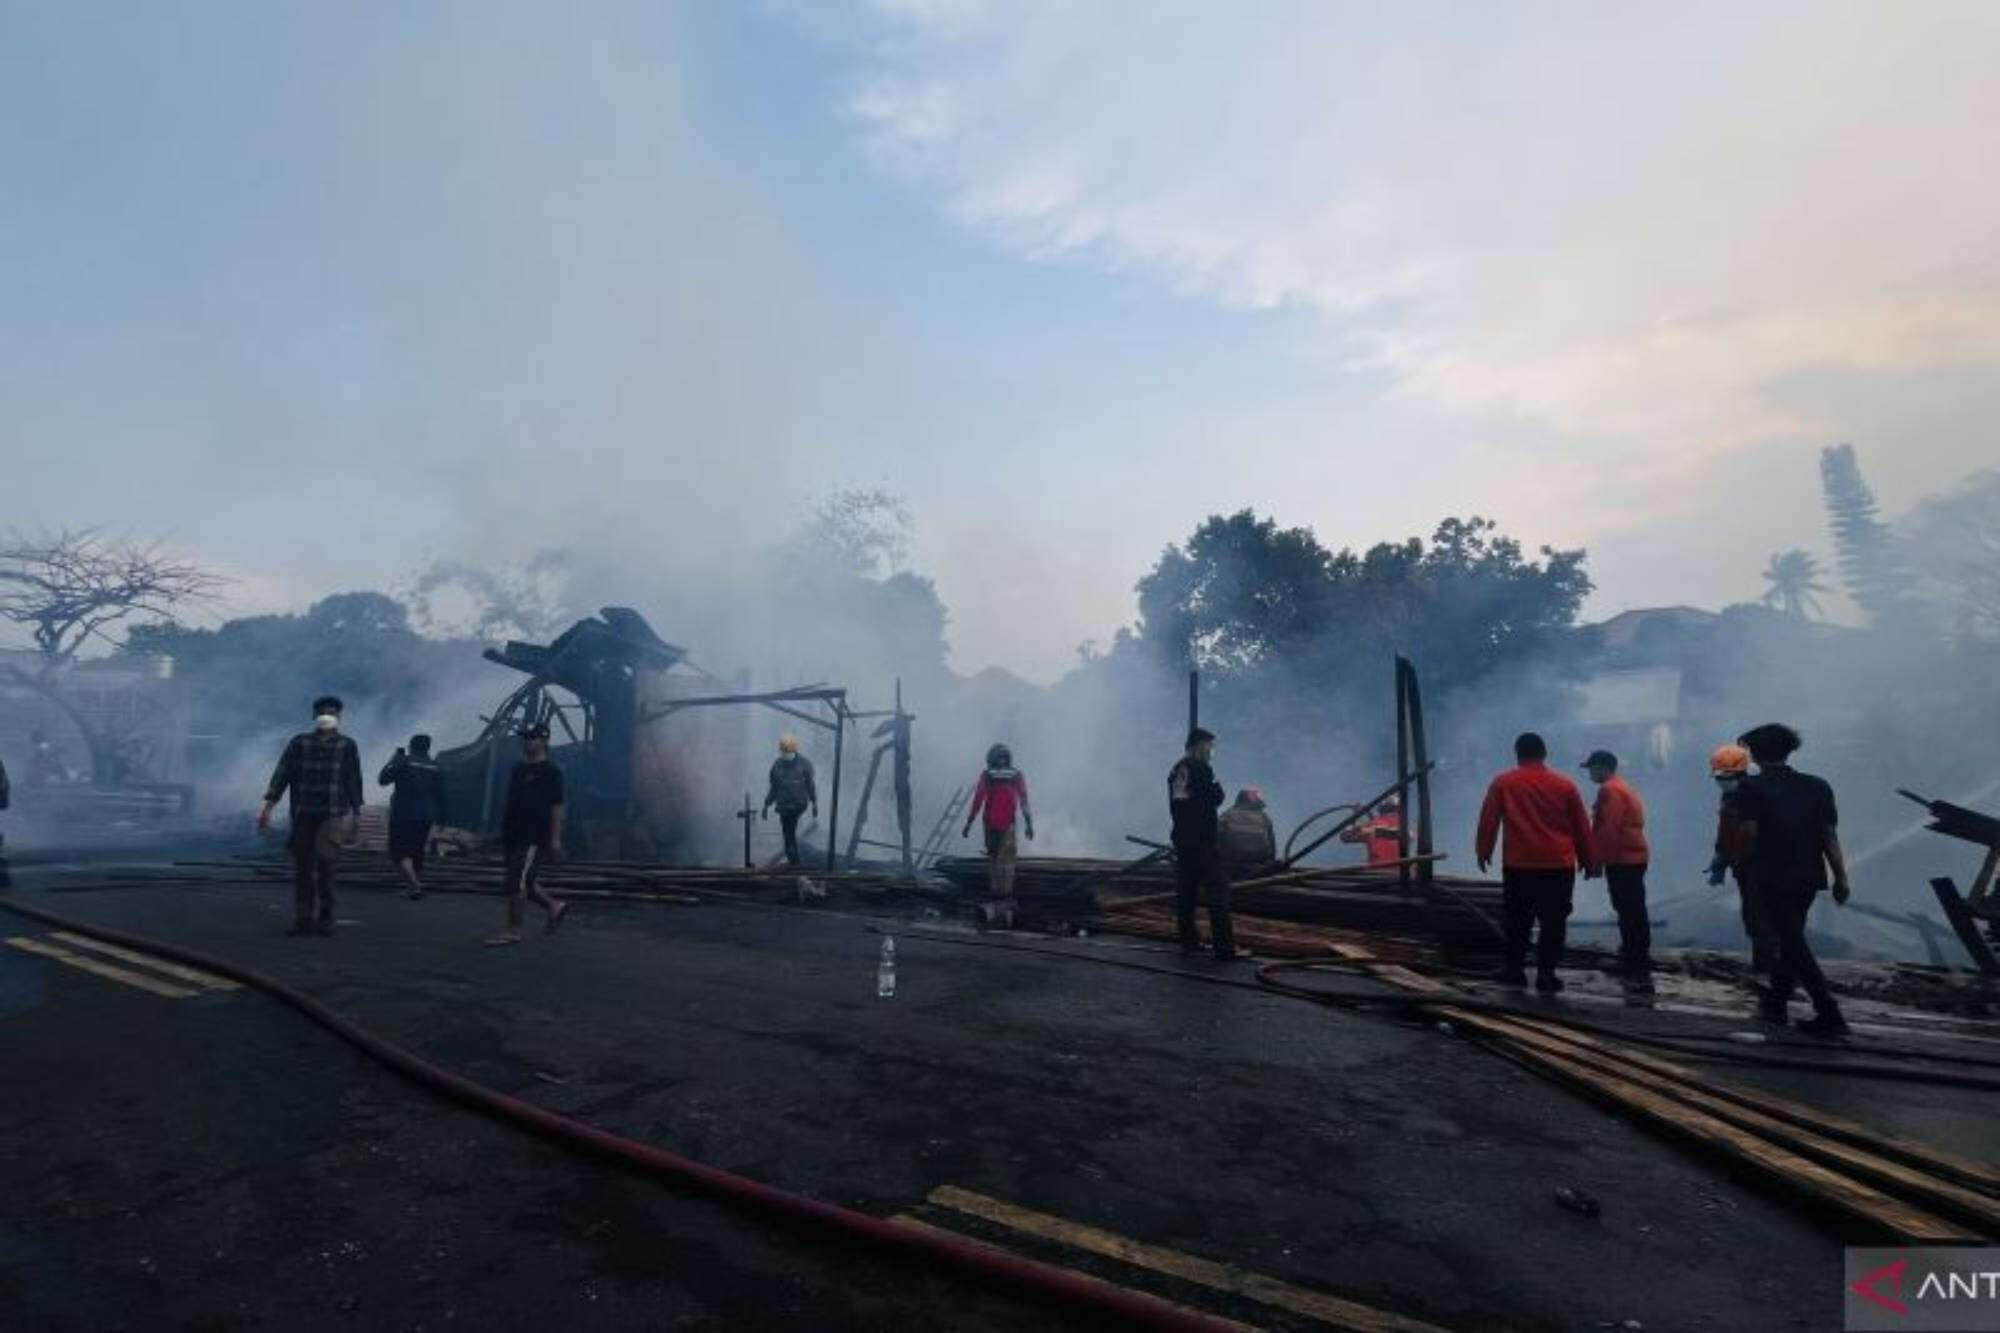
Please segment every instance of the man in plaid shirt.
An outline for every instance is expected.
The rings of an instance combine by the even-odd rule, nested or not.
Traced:
[[[335,696],[324,696],[314,702],[315,728],[290,739],[272,776],[257,823],[258,829],[267,829],[277,800],[290,791],[290,833],[287,844],[294,861],[295,919],[290,935],[334,933],[334,876],[341,838],[352,834],[363,799],[362,772],[357,744],[338,731],[343,703]]]

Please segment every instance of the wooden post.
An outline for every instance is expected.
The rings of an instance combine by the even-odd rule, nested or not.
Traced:
[[[1400,776],[1410,772],[1410,736],[1408,687],[1404,661],[1399,655],[1394,662],[1396,717],[1397,769]],[[1397,793],[1399,805],[1397,827],[1398,857],[1403,864],[1398,867],[1398,884],[1406,893],[1410,884],[1410,868],[1408,864],[1410,849],[1408,787],[1400,784]]]
[[[744,795],[744,805],[737,816],[743,823],[743,853],[745,869],[754,869],[752,853],[752,822],[757,812],[752,802],[752,794],[746,791]]]
[[[1407,703],[1412,744],[1412,758],[1416,772],[1416,842],[1414,850],[1419,859],[1416,876],[1420,887],[1428,894],[1432,887],[1433,871],[1433,815],[1430,787],[1431,764],[1427,744],[1420,685],[1413,664],[1404,658],[1402,664],[1407,680]],[[1407,829],[1410,815],[1406,800],[1402,822]]]
[[[832,701],[835,714],[835,751],[827,846],[827,873],[836,873],[838,860],[838,827],[843,747],[846,718],[846,695],[843,689],[835,695]]]
[[[1188,730],[1190,734],[1199,726],[1199,671],[1191,669],[1189,673],[1188,694]]]

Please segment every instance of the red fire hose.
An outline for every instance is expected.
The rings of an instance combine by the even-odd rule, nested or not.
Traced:
[[[1239,1326],[1137,1291],[950,1235],[914,1228],[768,1185],[554,1113],[466,1079],[374,1035],[301,992],[254,970],[183,947],[67,918],[2,897],[0,908],[62,929],[216,973],[262,991],[296,1009],[374,1059],[432,1091],[500,1119],[674,1183],[799,1226],[865,1242],[905,1258],[935,1261],[966,1275],[1051,1304],[1075,1308],[1141,1327],[1216,1333]]]

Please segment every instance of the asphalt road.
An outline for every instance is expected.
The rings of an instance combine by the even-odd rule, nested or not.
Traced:
[[[1457,1329],[1775,1329],[1838,1327],[1841,1241],[1820,1222],[1518,1067],[1433,1030],[1262,994],[1075,961],[902,938],[895,998],[875,996],[879,939],[858,916],[703,906],[578,905],[560,934],[486,950],[499,908],[491,899],[349,893],[335,939],[285,939],[286,889],[246,884],[17,895],[76,917],[190,945],[268,971],[439,1064],[531,1102],[764,1181],[881,1216],[905,1214],[1261,1327],[1323,1328],[1308,1317],[1095,1256],[926,1201],[944,1185]],[[1060,1312],[680,1193],[433,1098],[273,1001],[247,989],[168,998],[11,946],[0,953],[0,1328],[393,1329],[633,1328],[995,1329],[1068,1327]],[[1567,1183],[1605,1201],[1596,1221],[1559,1209],[1551,1191]],[[1168,960],[1120,940],[1074,945],[1084,955]],[[48,929],[0,913],[0,932],[47,941]]]

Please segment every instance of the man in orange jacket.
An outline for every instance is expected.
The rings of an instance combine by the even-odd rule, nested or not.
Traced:
[[[1506,947],[1502,984],[1525,986],[1525,962],[1531,930],[1539,923],[1537,991],[1550,995],[1565,988],[1555,970],[1562,954],[1578,866],[1591,876],[1596,870],[1589,816],[1574,782],[1546,767],[1547,746],[1539,734],[1523,733],[1515,742],[1517,767],[1496,777],[1489,786],[1480,812],[1476,841],[1477,862],[1482,872],[1490,865],[1502,827],[1507,832],[1502,860]]]
[[[1650,928],[1645,893],[1645,875],[1649,860],[1649,849],[1644,830],[1645,814],[1641,797],[1617,774],[1618,760],[1610,751],[1600,749],[1590,753],[1583,766],[1598,789],[1593,809],[1592,838],[1594,852],[1603,869],[1612,905],[1617,916],[1621,939],[1621,972],[1636,979],[1650,974]]]

